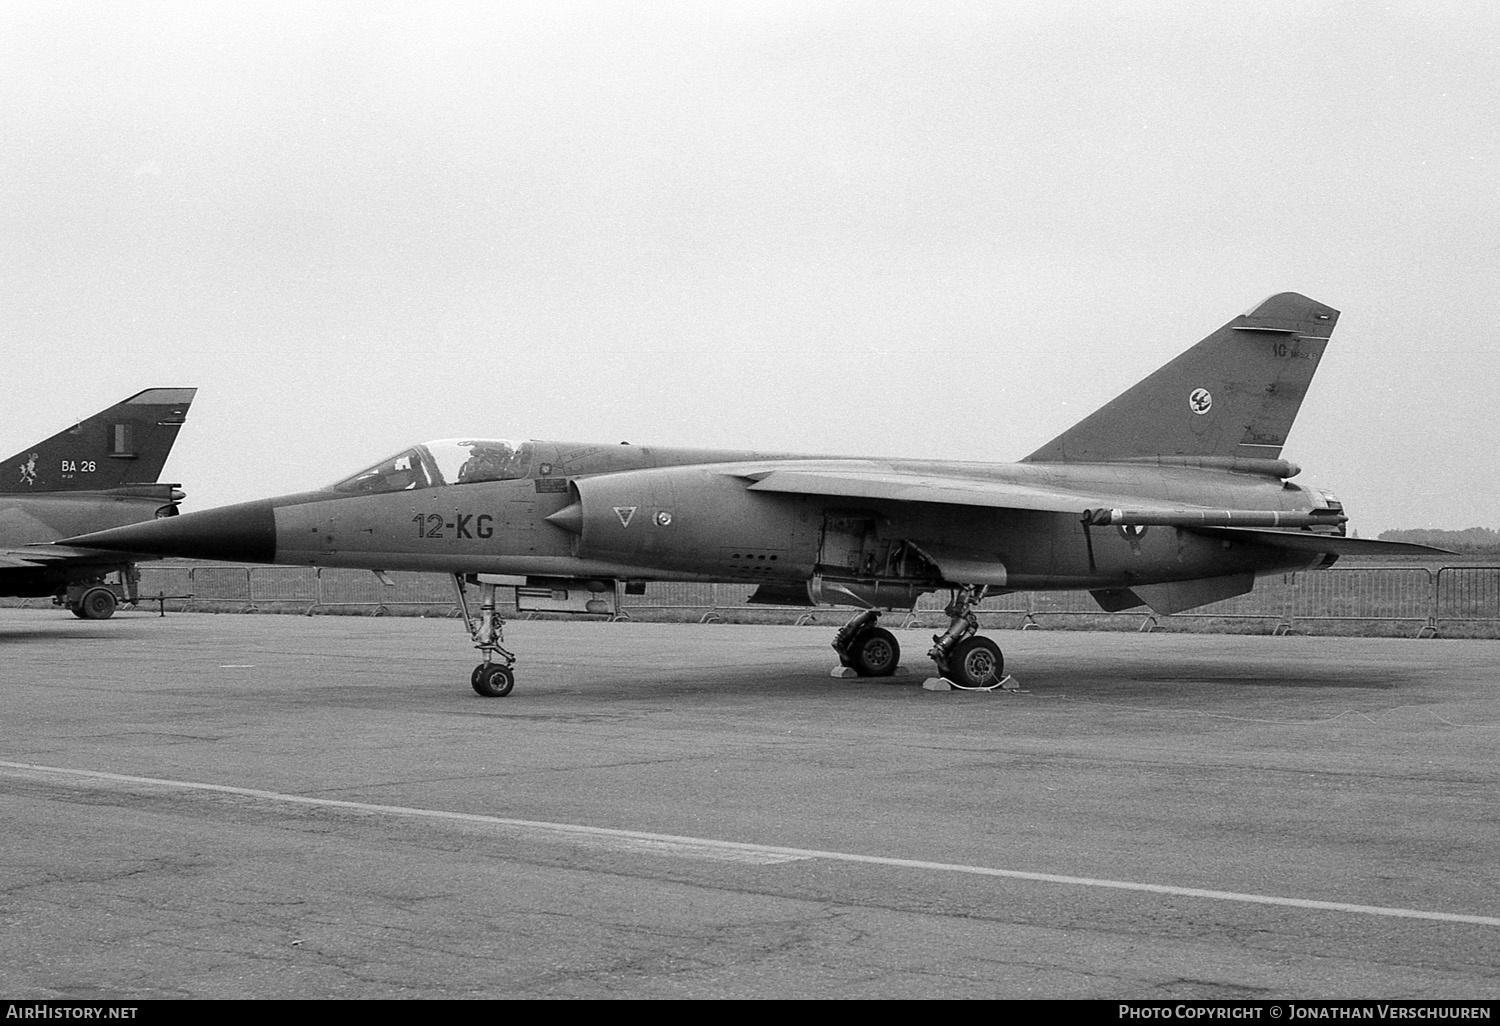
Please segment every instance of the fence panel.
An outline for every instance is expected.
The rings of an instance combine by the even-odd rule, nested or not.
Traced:
[[[382,586],[381,594],[385,596],[384,605],[456,605],[455,591],[451,576],[442,574],[394,571],[387,575],[394,583],[394,587]]]
[[[188,566],[156,563],[147,563],[139,565],[140,575],[139,592],[143,600],[160,596],[167,598],[180,598],[188,595],[192,592],[191,570]]]
[[[327,607],[367,607],[376,609],[405,606],[410,607],[454,607],[456,603],[455,591],[450,576],[442,574],[411,572],[389,572],[384,577],[393,583],[389,585],[370,571],[334,568],[318,570],[317,585],[318,604]]]
[[[666,582],[647,584],[645,595],[620,595],[620,605],[626,608],[678,608],[707,609],[746,606],[755,586],[690,582]]]
[[[318,603],[318,583],[315,569],[310,567],[254,567],[250,573],[252,603],[258,606],[276,603],[293,603],[310,608]]]
[[[1484,566],[1442,567],[1438,572],[1437,596],[1435,618],[1439,621],[1489,621],[1500,620],[1500,567]]]
[[[1399,568],[1336,568],[1299,573],[1294,620],[1310,620],[1422,621],[1431,622],[1434,590],[1433,573],[1425,567]]]
[[[226,602],[241,603],[247,607],[251,605],[250,568],[227,566],[195,566],[189,569],[189,591],[193,596],[193,601]]]

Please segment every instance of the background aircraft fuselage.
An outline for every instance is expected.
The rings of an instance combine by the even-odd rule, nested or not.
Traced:
[[[171,484],[135,487],[127,495],[104,492],[55,493],[39,495],[0,494],[0,551],[17,550],[88,532],[135,524],[156,517],[158,510],[173,506],[183,494]],[[70,580],[95,577],[124,566],[117,553],[99,553],[91,560],[80,554],[66,561],[28,565],[18,560],[0,576],[0,593],[27,598],[53,594]],[[47,556],[45,548],[38,555]]]
[[[0,594],[30,597],[61,594],[81,582],[97,581],[109,572],[126,569],[131,561],[116,551],[65,549],[47,544],[62,539],[174,515],[184,494],[173,484],[157,482],[193,400],[195,388],[151,388],[130,397],[0,462]]]

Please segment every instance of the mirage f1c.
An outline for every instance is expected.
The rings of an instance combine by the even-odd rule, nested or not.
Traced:
[[[1299,471],[1281,452],[1337,320],[1338,311],[1297,294],[1283,292],[1234,320],[1017,464],[833,457],[564,442],[453,439],[416,445],[320,490],[216,509],[71,540],[74,545],[249,562],[451,573],[481,661],[470,677],[475,691],[496,697],[512,690],[515,656],[503,647],[495,588],[515,587],[518,609],[613,613],[621,584],[628,595],[653,580],[756,584],[751,602],[846,605],[860,610],[832,641],[841,663],[863,677],[890,675],[901,657],[896,637],[875,622],[885,610],[910,609],[923,593],[947,590],[949,623],[927,652],[943,676],[961,687],[990,687],[1003,675],[1003,656],[993,640],[978,634],[974,606],[986,596],[1021,590],[1086,590],[1109,612],[1144,606],[1172,614],[1248,592],[1261,575],[1327,566],[1343,553],[1434,551],[1346,537],[1346,512],[1333,494],[1293,482]],[[480,589],[479,616],[470,616],[465,585]]]
[[[184,494],[177,485],[157,482],[196,392],[191,388],[153,388],[139,393],[51,437],[27,447],[0,464],[0,595],[31,597],[50,596],[82,618],[103,619],[112,615],[120,599],[135,600],[133,558],[122,558],[121,552],[48,544],[75,535],[176,515]],[[122,584],[106,583],[106,576],[119,571]]]

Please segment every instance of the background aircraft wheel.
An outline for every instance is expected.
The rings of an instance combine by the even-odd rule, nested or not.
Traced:
[[[510,693],[514,685],[514,675],[510,669],[500,664],[489,664],[476,670],[472,678],[473,687],[477,693],[486,697],[504,697]]]
[[[985,637],[973,636],[959,643],[954,649],[948,660],[947,672],[954,682],[963,687],[988,687],[994,685],[1003,675],[1003,656],[997,644]]]
[[[83,595],[78,608],[73,610],[76,616],[87,619],[100,620],[110,618],[118,607],[116,597],[111,589],[101,587],[89,590]]]
[[[854,639],[848,648],[848,664],[862,677],[881,677],[893,675],[898,665],[900,654],[899,643],[892,633],[882,628],[874,627],[861,631]]]

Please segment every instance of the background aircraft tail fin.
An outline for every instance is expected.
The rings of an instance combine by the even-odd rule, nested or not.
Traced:
[[[95,491],[157,481],[197,390],[192,388],[153,388],[139,393],[39,443],[29,446],[0,464],[0,493],[26,494],[65,491]]]
[[[1340,312],[1296,293],[1280,293],[1233,320],[1171,362],[1025,458],[1025,462],[1101,462],[1159,457],[1277,460]]]

